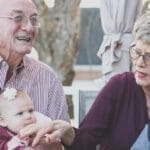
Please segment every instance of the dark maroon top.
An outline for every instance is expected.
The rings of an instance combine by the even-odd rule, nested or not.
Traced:
[[[133,73],[123,73],[112,78],[108,83],[101,91],[98,95],[95,101],[90,110],[81,124],[79,129],[76,129],[76,136],[73,145],[66,150],[95,150],[95,146],[100,143],[101,147],[100,150],[129,150],[130,148],[136,140],[148,121],[148,115],[146,106],[146,102],[143,90],[140,86],[136,84]]]
[[[8,150],[7,144],[9,141],[10,139],[11,141],[11,137],[12,138],[14,134],[6,128],[0,126],[0,150]],[[24,150],[24,148],[20,146],[19,146],[14,149],[15,150]]]

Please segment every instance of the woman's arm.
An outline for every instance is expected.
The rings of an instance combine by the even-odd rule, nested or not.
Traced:
[[[65,121],[61,120],[54,120],[53,123],[53,131],[51,135],[52,140],[53,139],[56,139],[61,138],[63,144],[68,145],[68,146],[72,144],[75,137],[75,133],[74,129],[71,125],[71,124]]]

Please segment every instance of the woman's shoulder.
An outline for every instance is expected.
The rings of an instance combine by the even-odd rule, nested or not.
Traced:
[[[112,81],[113,81],[121,83],[124,83],[133,82],[131,81],[135,82],[135,80],[133,72],[123,72],[125,73],[118,74],[114,76],[109,80]]]
[[[126,90],[124,89],[129,89],[133,87],[136,83],[134,78],[134,74],[131,72],[123,72],[125,73],[118,74],[112,77],[108,82],[105,87],[105,89],[107,89],[111,91],[117,92],[118,90],[118,92],[121,91],[119,92]]]
[[[133,72],[124,72],[120,74],[118,74],[112,77],[113,78],[118,79],[118,80],[131,79],[131,81],[134,77],[134,76]]]

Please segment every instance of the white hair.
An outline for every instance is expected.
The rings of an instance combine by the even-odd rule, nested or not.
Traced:
[[[133,34],[135,38],[135,40],[141,40],[146,43],[150,43],[150,11],[147,12],[138,19],[135,23],[133,30]]]

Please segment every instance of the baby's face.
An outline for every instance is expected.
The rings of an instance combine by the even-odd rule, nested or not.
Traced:
[[[3,109],[2,114],[2,116],[6,125],[8,128],[9,129],[15,133],[17,133],[23,128],[28,125],[36,122],[36,119],[34,111],[33,104],[29,97],[26,95],[22,97],[18,97],[17,99],[7,102],[7,105],[5,105],[5,109]]]

